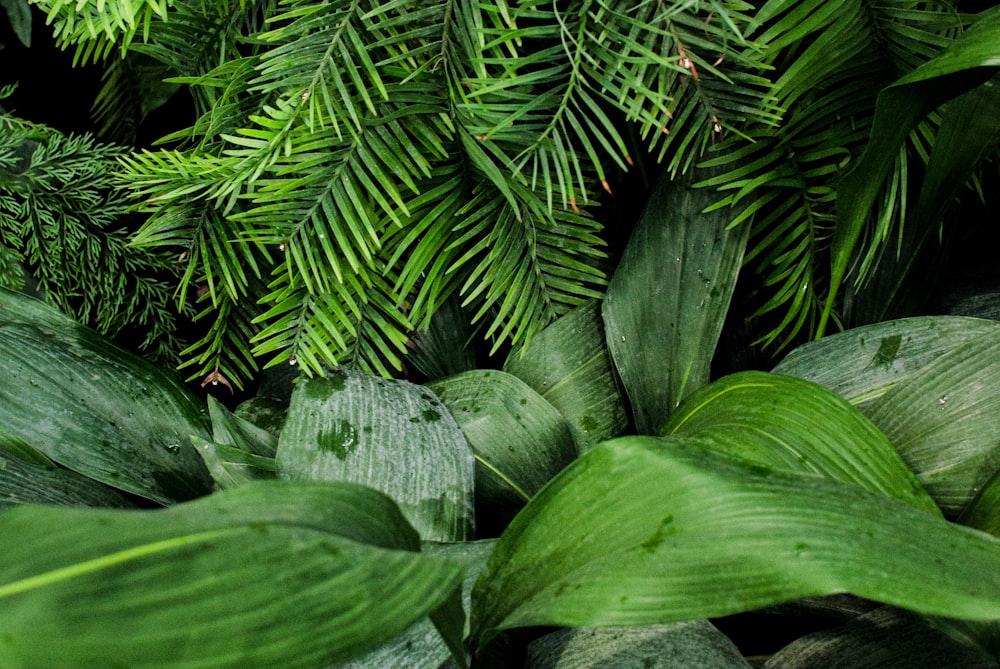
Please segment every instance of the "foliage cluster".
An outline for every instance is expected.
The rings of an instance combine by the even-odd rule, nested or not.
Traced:
[[[38,0],[63,47],[75,49],[78,61],[106,63],[106,84],[95,106],[99,127],[126,141],[143,115],[182,85],[193,97],[197,121],[168,137],[173,148],[122,154],[119,183],[147,219],[129,248],[170,252],[180,265],[177,299],[183,309],[200,300],[204,336],[183,353],[194,374],[243,383],[264,363],[300,362],[311,374],[336,363],[388,375],[397,372],[412,337],[450,297],[456,297],[492,347],[519,344],[567,310],[601,294],[607,278],[605,204],[639,165],[655,161],[677,176],[705,158],[719,170],[706,184],[719,191],[718,206],[737,206],[754,237],[746,259],[760,277],[755,316],[768,318],[762,343],[780,348],[825,330],[829,321],[866,322],[893,314],[910,269],[898,262],[915,256],[938,228],[941,206],[994,149],[991,140],[965,173],[919,210],[935,212],[926,220],[910,220],[942,115],[921,113],[887,149],[888,161],[871,174],[873,192],[841,199],[868,203],[846,214],[835,205],[844,174],[858,163],[876,119],[876,92],[922,66],[959,36],[971,19],[944,2],[729,2],[694,0],[672,3],[571,2],[567,4],[487,2],[174,2]],[[880,287],[842,305],[838,300],[845,277],[851,289],[870,281]]]
[[[746,668],[752,661],[709,621],[780,604],[802,614],[840,594],[840,624],[767,653],[768,669],[840,664],[876,667],[996,666],[1000,656],[1000,334],[997,322],[961,317],[909,317],[847,330],[794,349],[772,372],[744,371],[712,380],[712,362],[740,272],[748,261],[764,276],[761,312],[782,314],[767,341],[788,346],[802,329],[822,334],[844,286],[880,285],[839,305],[841,320],[879,320],[892,311],[911,269],[889,242],[915,251],[936,235],[946,205],[997,147],[1000,10],[965,17],[941,3],[814,1],[636,3],[368,2],[106,0],[102,3],[37,0],[80,60],[114,59],[100,106],[110,129],[144,113],[120,103],[128,81],[163,67],[193,94],[200,116],[170,150],[132,152],[1,117],[13,140],[0,166],[0,206],[20,206],[0,227],[39,221],[78,232],[1,238],[53,302],[68,299],[57,279],[80,282],[85,249],[106,238],[107,274],[134,256],[156,276],[178,266],[180,305],[202,300],[208,335],[186,353],[206,383],[226,384],[253,375],[260,356],[299,378],[285,391],[270,385],[234,411],[194,396],[176,377],[23,293],[0,289],[0,497],[0,534],[10,541],[0,563],[0,665],[17,669],[87,666],[170,667],[529,667],[548,669],[674,665]],[[665,164],[619,258],[605,265],[597,192],[616,189],[646,153]],[[511,351],[501,369],[476,369],[471,328]],[[123,187],[148,217],[125,247]],[[415,338],[412,361],[426,383],[387,379]],[[118,161],[118,189],[107,181],[110,161]],[[958,132],[975,121],[985,135]]]

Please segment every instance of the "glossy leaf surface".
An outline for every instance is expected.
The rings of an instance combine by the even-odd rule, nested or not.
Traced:
[[[524,348],[512,352],[504,364],[504,370],[525,381],[566,417],[579,449],[585,450],[599,442],[620,435],[628,423],[624,402],[616,381],[606,342],[599,301],[590,301],[562,316],[533,338]]]
[[[0,665],[12,669],[128,666],[135,669],[255,668],[280,667],[311,669],[354,656],[397,634],[446,600],[460,581],[462,569],[455,563],[418,554],[418,538],[391,500],[374,491],[356,485],[278,482],[252,485],[160,511],[111,511],[22,506],[0,514],[0,533],[9,540],[0,562]]]
[[[1000,322],[955,316],[923,316],[902,319],[855,328],[810,342],[795,349],[773,369],[775,373],[802,378],[824,386],[854,404],[863,408],[890,390],[893,386],[914,374],[937,358],[969,341],[989,334],[1000,337]]]
[[[630,401],[637,429],[642,434],[654,434],[682,399],[709,381],[710,365],[726,314],[746,245],[749,225],[739,225],[734,231],[726,228],[736,215],[730,209],[718,208],[705,214],[704,210],[718,201],[720,195],[712,188],[693,188],[691,174],[672,182],[665,174],[653,191],[607,289],[603,310],[608,347]]]
[[[945,512],[956,516],[1000,469],[1000,444],[997,440],[1000,428],[1000,337],[990,333],[968,342],[943,355],[897,385],[869,408],[868,416],[889,438],[912,470]]]
[[[518,378],[504,372],[488,370],[475,370],[436,381],[429,385],[452,414],[466,436],[476,456],[476,495],[491,504],[519,507],[525,503],[553,477],[576,457],[576,450],[567,421],[535,391]]]
[[[0,430],[33,447],[58,464],[106,484],[163,503],[193,498],[211,491],[211,479],[189,440],[192,435],[209,438],[205,407],[171,373],[129,353],[39,301],[8,291],[0,291],[0,392]]]
[[[816,476],[786,475],[703,451],[698,437],[630,437],[607,442],[576,461],[531,501],[502,536],[473,596],[473,639],[481,645],[503,629],[537,625],[592,626],[650,624],[720,616],[811,596],[844,592],[921,612],[970,619],[1000,619],[1000,540],[953,524],[885,496]]]
[[[425,540],[453,541],[471,538],[473,527],[473,453],[457,423],[435,395],[427,388],[401,381],[392,381],[370,376],[340,367],[321,377],[298,382],[279,441],[276,459],[280,478],[299,480],[351,481],[378,489],[394,499]]]
[[[669,419],[661,434],[701,435],[706,448],[775,470],[817,474],[860,486],[895,498],[916,508],[940,515],[934,501],[922,487],[888,439],[875,425],[845,400],[819,385],[803,380],[776,374],[748,371],[726,376],[689,396]]]

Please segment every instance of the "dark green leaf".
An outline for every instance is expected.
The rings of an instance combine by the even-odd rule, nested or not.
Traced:
[[[884,89],[879,93],[869,144],[850,172],[841,180],[837,193],[837,222],[831,248],[831,286],[817,335],[822,336],[827,321],[872,207],[906,138],[918,122],[939,105],[987,81],[1000,65],[1000,8],[993,8],[981,13],[972,27],[934,57]]]
[[[690,174],[672,182],[665,174],[653,191],[608,288],[603,308],[608,347],[631,402],[637,429],[643,434],[654,434],[681,399],[709,381],[710,365],[726,314],[747,241],[749,225],[744,224],[733,230],[726,229],[738,212],[720,207],[706,214],[704,210],[720,198],[712,188],[692,188],[693,178]]]
[[[476,495],[489,504],[519,507],[527,501],[576,456],[576,450],[568,423],[549,403],[520,379],[504,372],[489,370],[474,370],[428,384],[452,414],[468,440],[476,457]]]
[[[27,0],[0,0],[0,7],[4,8],[11,27],[20,42],[26,47],[31,47],[31,40],[32,18],[29,4]]]
[[[172,374],[117,347],[104,338],[40,302],[22,295],[0,291],[0,379],[0,429],[45,454],[54,462],[106,484],[164,503],[192,498],[211,491],[211,479],[189,440],[192,435],[209,438],[207,420],[203,405]]]
[[[664,435],[699,435],[707,438],[700,442],[712,450],[775,470],[823,475],[893,497],[909,505],[936,515],[941,515],[933,500],[921,486],[888,439],[863,415],[845,400],[825,388],[807,381],[763,372],[749,371],[729,375],[693,393],[681,404],[661,430]]]
[[[536,336],[524,348],[511,352],[504,365],[504,370],[524,381],[556,408],[568,421],[578,448],[583,451],[599,442],[620,435],[627,426],[626,409],[612,369],[600,313],[600,301],[590,301],[562,316]]]
[[[80,474],[50,465],[27,462],[4,451],[0,445],[0,508],[20,504],[32,503],[77,506],[130,508],[134,505],[116,491]]]

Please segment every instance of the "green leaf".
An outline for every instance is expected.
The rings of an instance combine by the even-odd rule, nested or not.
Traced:
[[[193,436],[192,441],[214,481],[216,489],[225,490],[239,486],[252,481],[269,480],[277,478],[277,467],[274,457],[256,455],[241,448],[199,438]]]
[[[474,370],[427,384],[446,406],[466,436],[476,458],[476,496],[491,506],[521,507],[554,476],[575,458],[577,453],[568,423],[548,402],[520,379],[504,372],[489,370]]]
[[[562,316],[537,335],[524,347],[511,353],[504,364],[504,370],[524,381],[556,408],[568,421],[579,451],[584,451],[601,441],[621,434],[627,426],[627,417],[623,399],[615,378],[600,316],[600,302],[592,300]]]
[[[271,458],[275,457],[277,446],[277,437],[248,421],[233,414],[210,394],[207,399],[210,417],[212,421],[213,434],[212,438],[216,443],[237,448],[251,454]]]
[[[654,434],[683,397],[708,382],[711,360],[720,334],[745,249],[750,225],[742,224],[734,230],[726,229],[738,212],[726,209],[704,210],[720,198],[711,188],[694,188],[691,174],[672,182],[664,175],[653,191],[608,288],[603,308],[608,348],[630,399],[637,428],[641,434]]]
[[[934,501],[921,486],[886,436],[848,402],[825,388],[807,381],[763,372],[748,371],[729,375],[691,394],[673,414],[660,432],[664,435],[698,435],[706,438],[699,442],[711,450],[774,470],[822,475],[890,496],[918,509],[940,516]]]
[[[128,666],[137,669],[314,668],[353,657],[398,634],[446,600],[461,580],[461,565],[418,554],[417,536],[388,497],[357,485],[275,482],[252,485],[160,511],[113,511],[24,506],[0,513],[0,534],[9,539],[0,563],[0,665],[12,669]]]
[[[732,641],[707,621],[689,621],[675,624],[625,627],[566,629],[545,635],[529,644],[526,669],[637,669],[641,666],[645,669],[749,669],[750,665],[744,659]]]
[[[902,319],[855,328],[807,343],[795,349],[773,369],[774,373],[805,379],[826,387],[863,409],[895,386],[947,352],[982,336],[1000,336],[1000,323],[972,318],[949,316],[931,316]]]
[[[28,462],[7,453],[0,444],[0,508],[14,505],[31,503],[76,506],[109,507],[129,508],[135,506],[116,491],[77,473],[50,465]]]
[[[970,341],[941,356],[898,384],[871,406],[867,412],[872,421],[886,434],[904,459],[946,514],[957,515],[1000,468],[1000,446],[996,436],[1000,433],[1000,338],[991,332]]]
[[[431,669],[444,666],[455,667],[462,665],[447,664],[451,655],[440,634],[428,618],[409,628],[406,632],[375,650],[338,667],[344,669],[384,669],[388,667],[395,669]],[[481,541],[439,544],[431,543],[422,546],[425,553],[458,562],[466,568],[462,586],[462,603],[466,609],[470,606],[472,588],[492,551],[495,539]],[[467,627],[467,621],[463,610],[460,623]],[[457,639],[461,646],[462,635]]]
[[[294,391],[276,456],[280,478],[356,482],[379,489],[394,499],[425,540],[452,541],[471,538],[473,527],[473,454],[454,419],[430,390],[402,381],[392,381],[362,374],[346,368],[335,368],[324,377],[300,381]]]
[[[435,311],[427,328],[418,330],[414,338],[416,346],[415,350],[407,357],[407,361],[422,372],[429,380],[437,379],[470,370],[475,368],[475,349],[469,345],[475,334],[467,316],[461,309],[457,297],[444,301],[441,307]]]
[[[1000,141],[1000,76],[996,76],[950,102],[944,112],[941,126],[932,149],[916,209],[917,225],[924,224],[931,233],[947,205],[972,174],[989,155],[994,153]]]
[[[165,504],[199,496],[211,491],[211,479],[189,440],[192,435],[209,438],[204,407],[172,374],[111,344],[108,340],[40,302],[20,294],[0,290],[0,379],[0,429],[39,451],[58,464],[106,484]]]
[[[879,494],[819,477],[785,475],[702,451],[704,437],[629,438],[606,442],[572,464],[527,505],[504,532],[473,595],[473,641],[481,646],[501,630],[527,626],[612,626],[661,623],[726,615],[805,597],[844,592],[925,613],[980,620],[1000,619],[1000,540],[950,523]]]
[[[974,500],[963,511],[957,522],[989,533],[1000,538],[1000,470],[993,477],[982,489]]]
[[[248,399],[235,408],[234,415],[266,431],[276,439],[279,437],[285,421],[288,403],[265,396],[259,396]]]
[[[26,47],[30,48],[31,44],[31,40],[32,18],[30,8],[27,0],[0,0],[0,7],[4,8],[11,27],[20,42]]]
[[[832,241],[830,289],[821,321],[817,329],[817,338],[823,335],[836,298],[871,210],[903,143],[916,124],[938,106],[988,80],[1000,65],[1000,7],[981,12],[972,27],[934,57],[881,91],[878,96],[869,144],[850,172],[843,177],[837,191],[837,223]]]

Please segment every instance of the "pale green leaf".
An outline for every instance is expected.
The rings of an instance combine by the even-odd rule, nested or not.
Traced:
[[[407,382],[382,379],[337,367],[324,378],[301,380],[294,391],[276,456],[280,478],[356,482],[378,489],[394,499],[425,540],[452,541],[471,538],[473,529],[473,454],[455,420],[430,390]]]
[[[1000,337],[991,332],[954,348],[895,386],[867,410],[868,416],[889,438],[904,459],[946,514],[954,515],[960,512],[1000,468],[1000,383]]]
[[[946,637],[913,614],[887,606],[865,614],[843,626],[810,634],[795,641],[768,659],[767,669],[814,669],[818,667],[849,667],[853,669],[997,669],[997,662],[960,643]]]
[[[253,481],[277,479],[277,466],[273,457],[257,455],[241,448],[192,436],[192,442],[214,480],[216,489],[225,490]]]
[[[674,624],[625,627],[565,629],[544,636],[528,644],[526,669],[707,669],[749,669],[749,665],[732,642],[708,621],[688,621]]]
[[[853,404],[863,408],[889,391],[898,383],[912,375],[945,353],[969,341],[987,335],[1000,336],[1000,323],[972,318],[935,316],[907,318],[855,328],[805,344],[795,349],[773,369],[775,373],[813,381],[835,392]]]
[[[212,438],[214,442],[242,450],[249,454],[270,458],[275,457],[277,446],[277,436],[232,413],[210,394],[207,399],[209,412],[212,423]]]

